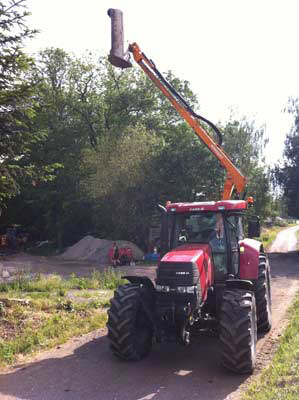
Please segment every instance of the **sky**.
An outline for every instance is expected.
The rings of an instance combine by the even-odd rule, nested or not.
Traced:
[[[29,27],[41,30],[39,34],[27,44],[26,50],[31,54],[46,47],[59,47],[78,56],[89,50],[100,56],[107,56],[110,50],[110,19],[107,15],[107,8],[120,8],[124,14],[125,44],[137,42],[143,52],[154,61],[159,70],[163,72],[170,70],[181,79],[189,81],[191,89],[199,97],[200,113],[215,123],[227,121],[233,113],[238,119],[244,116],[255,121],[257,127],[263,126],[269,141],[265,154],[267,163],[273,164],[282,157],[285,137],[292,125],[292,116],[285,111],[289,97],[299,97],[299,53],[298,49],[299,27],[298,21],[299,9],[299,0],[187,0],[183,1],[159,0],[144,1],[137,0],[27,0],[28,9],[32,14],[28,19]]]

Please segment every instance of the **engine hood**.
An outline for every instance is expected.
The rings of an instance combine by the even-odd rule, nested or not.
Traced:
[[[213,282],[214,276],[212,265],[212,259],[210,246],[207,244],[185,244],[175,248],[170,251],[161,259],[158,267],[157,276],[159,279],[163,276],[164,279],[162,284],[168,284],[168,277],[175,276],[179,279],[178,286],[186,284],[184,282],[187,278],[189,272],[185,275],[184,270],[192,270],[193,277],[199,279],[201,288],[202,298],[205,301],[207,294],[207,290]]]
[[[187,244],[176,247],[163,256],[161,261],[166,262],[187,262],[196,263],[200,260],[204,258],[204,254],[206,253],[210,254],[210,248],[208,244]]]

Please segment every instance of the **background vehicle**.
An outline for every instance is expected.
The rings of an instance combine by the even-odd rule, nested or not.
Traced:
[[[203,142],[218,159],[226,170],[227,174],[221,201],[182,203],[168,203],[165,207],[159,206],[162,221],[161,236],[161,250],[162,256],[157,269],[157,277],[154,284],[148,277],[125,276],[130,283],[119,287],[115,292],[111,304],[107,326],[111,349],[116,356],[128,360],[139,360],[149,353],[153,342],[175,341],[185,345],[189,344],[193,333],[208,330],[218,334],[221,342],[221,362],[224,367],[238,373],[251,373],[255,367],[257,331],[266,332],[271,329],[271,305],[270,266],[262,244],[251,238],[260,236],[259,218],[255,217],[249,221],[248,228],[250,238],[244,238],[242,219],[253,200],[231,200],[233,188],[240,197],[245,188],[246,180],[221,147],[221,134],[214,124],[194,112],[186,102],[164,78],[153,63],[140,50],[135,42],[128,47],[135,60],[148,76],[162,92]],[[131,66],[128,56],[123,50],[123,37],[122,14],[120,10],[109,9],[108,13],[112,20],[112,48],[109,58],[111,63],[117,67],[126,68]],[[218,144],[199,124],[200,119],[209,125],[219,137]]]

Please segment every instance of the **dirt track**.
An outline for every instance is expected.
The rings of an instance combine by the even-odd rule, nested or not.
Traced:
[[[248,376],[236,376],[225,371],[219,366],[218,353],[218,342],[216,338],[203,337],[187,348],[173,345],[156,345],[148,358],[138,363],[121,362],[111,356],[106,337],[106,331],[102,330],[70,341],[59,348],[38,355],[29,363],[18,366],[0,374],[0,399],[53,400],[78,399],[91,400],[170,400],[174,399],[223,400],[237,399],[240,391],[246,384]],[[258,340],[258,362],[257,373],[269,360],[278,338],[286,322],[284,318],[285,312],[299,286],[299,257],[297,253],[286,248],[287,254],[280,247],[280,252],[270,254],[272,272],[273,326],[272,332]],[[285,235],[294,234],[294,228],[288,228],[279,237],[279,242],[284,241]]]

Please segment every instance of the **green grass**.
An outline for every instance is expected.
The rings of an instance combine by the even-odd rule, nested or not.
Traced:
[[[23,273],[18,274],[13,282],[5,282],[0,284],[0,292],[8,292],[12,291],[17,292],[44,292],[59,291],[60,295],[63,295],[66,290],[75,289],[113,289],[120,285],[123,281],[121,278],[121,273],[111,269],[109,269],[103,272],[94,271],[90,277],[82,277],[74,275],[73,273],[69,279],[63,279],[57,275],[38,275],[34,277],[31,277]]]
[[[67,281],[56,275],[46,276],[41,275],[34,278],[24,274],[19,274],[14,282],[0,283],[0,366],[14,363],[18,360],[18,356],[33,353],[39,350],[53,347],[66,341],[71,338],[105,326],[107,318],[106,308],[115,288],[122,282],[120,273],[110,270],[102,273],[95,272],[89,277],[80,277],[73,275]],[[14,299],[28,300],[27,304]]]
[[[41,349],[50,348],[59,344],[63,343],[72,337],[89,332],[104,326],[107,319],[106,313],[93,310],[85,310],[85,314],[75,311],[71,313],[64,311],[60,311],[48,318],[42,315],[38,317],[29,319],[22,315],[23,321],[20,315],[15,316],[15,323],[17,326],[17,321],[21,321],[24,323],[19,323],[19,328],[23,325],[21,331],[17,333],[13,338],[5,340],[0,339],[0,365],[10,364],[16,361],[18,355],[31,353]]]
[[[257,380],[251,384],[242,397],[242,400],[277,400],[281,399],[286,400],[298,400],[299,396],[299,295],[298,293],[294,304],[289,312],[290,321],[280,341],[279,347],[269,367],[265,369]]]

